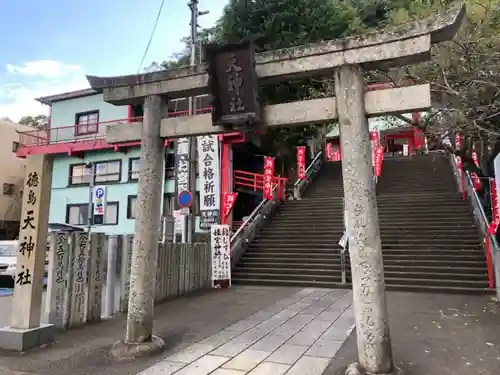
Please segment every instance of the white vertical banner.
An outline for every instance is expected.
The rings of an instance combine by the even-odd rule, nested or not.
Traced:
[[[211,237],[212,279],[213,281],[220,280],[231,280],[231,265],[230,242],[230,230],[229,225],[225,224],[222,225],[216,224],[211,226]]]
[[[406,142],[404,145],[403,143],[403,156],[408,156],[409,154],[409,146]]]
[[[210,225],[219,223],[220,209],[220,198],[221,194],[220,187],[220,173],[219,150],[219,139],[215,134],[210,136],[203,136],[197,137],[198,155],[198,165],[200,184],[200,212],[201,216],[200,225],[200,229],[210,229]]]

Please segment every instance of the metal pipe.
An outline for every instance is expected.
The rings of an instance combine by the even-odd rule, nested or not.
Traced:
[[[232,243],[243,230],[247,225],[257,214],[260,210],[269,200],[265,199],[263,199],[259,204],[252,212],[239,228],[231,238]],[[277,186],[278,185],[274,184],[272,192],[276,191]]]

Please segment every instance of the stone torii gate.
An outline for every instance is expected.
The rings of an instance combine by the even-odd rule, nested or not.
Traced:
[[[432,44],[452,39],[459,27],[465,12],[465,8],[456,8],[445,14],[387,31],[256,54],[256,73],[260,84],[277,83],[293,79],[321,75],[335,77],[335,97],[308,100],[267,106],[263,108],[263,119],[267,127],[290,127],[339,121],[343,156],[343,176],[353,281],[354,308],[356,319],[359,364],[350,365],[348,373],[390,374],[398,372],[393,363],[386,306],[383,264],[371,155],[368,121],[368,117],[405,113],[429,109],[431,105],[429,84],[365,92],[363,71],[381,69],[430,60]],[[139,181],[138,202],[126,336],[121,346],[134,352],[155,349],[162,345],[161,340],[152,336],[156,241],[159,228],[161,191],[163,164],[162,139],[225,133],[227,128],[213,125],[210,114],[171,118],[166,115],[166,100],[209,93],[209,78],[205,64],[143,74],[105,78],[92,76],[87,77],[92,89],[103,93],[104,101],[117,105],[123,105],[144,102],[144,118],[142,123],[108,126],[107,141],[113,143],[141,140],[141,155]]]

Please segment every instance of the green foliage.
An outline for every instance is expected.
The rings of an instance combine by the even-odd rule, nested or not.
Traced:
[[[46,115],[40,114],[41,115],[33,116],[24,116],[19,120],[19,124],[30,126],[43,130],[46,130],[48,125],[48,118]]]

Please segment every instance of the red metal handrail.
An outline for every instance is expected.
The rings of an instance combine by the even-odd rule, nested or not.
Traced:
[[[264,189],[264,175],[262,174],[240,170],[234,170],[233,175],[233,182],[235,187],[242,187],[251,190],[256,191],[260,191]],[[284,199],[285,195],[285,191],[288,179],[283,177],[279,176],[273,176],[272,181],[273,184],[277,184],[278,199],[280,200]]]
[[[135,117],[133,118],[128,118],[84,124],[77,124],[59,127],[53,127],[48,130],[32,130],[19,132],[19,147],[45,146],[45,145],[61,143],[72,143],[93,141],[107,138],[104,130],[106,126],[114,124],[129,124],[143,120],[143,117]],[[189,116],[189,111],[178,111],[168,113],[168,117],[178,117]],[[88,134],[78,133],[78,128],[87,127],[93,127],[95,125],[96,131]],[[196,114],[211,113],[212,107],[196,109]]]

